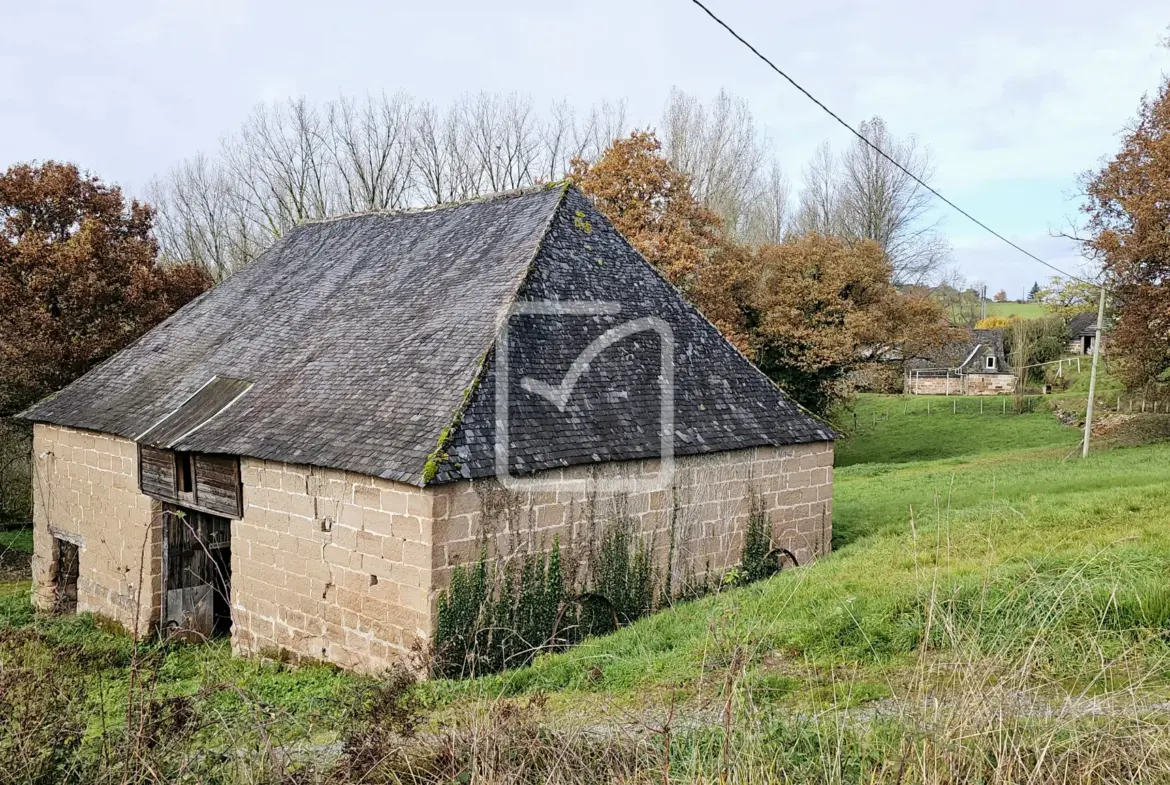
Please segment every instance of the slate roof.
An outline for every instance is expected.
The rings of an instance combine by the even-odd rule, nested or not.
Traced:
[[[911,369],[956,370],[965,373],[980,373],[985,371],[986,357],[990,355],[996,357],[996,371],[1002,373],[1011,371],[1004,349],[1004,338],[1002,329],[972,329],[964,338],[927,353],[924,357],[916,358],[907,362],[907,367]]]
[[[1068,327],[1068,333],[1071,339],[1087,335],[1094,335],[1097,321],[1097,313],[1087,311],[1075,314],[1070,320]]]
[[[615,326],[653,316],[673,337],[675,453],[690,454],[833,439],[837,434],[792,402],[682,299],[575,188],[544,187],[424,211],[366,214],[304,224],[288,233],[255,262],[191,303],[117,355],[23,414],[26,419],[106,432],[152,443],[150,430],[164,420],[187,424],[201,411],[205,419],[193,430],[165,429],[174,449],[245,456],[337,468],[418,484],[494,474],[496,376],[500,370],[497,334],[507,325],[509,457],[514,472],[658,455],[660,442],[659,333],[632,333],[595,354],[563,406],[535,381],[557,386],[581,350]],[[508,316],[514,305],[549,300],[606,301],[610,312],[590,316]],[[225,407],[206,414],[225,394],[194,396],[215,377],[251,387]]]

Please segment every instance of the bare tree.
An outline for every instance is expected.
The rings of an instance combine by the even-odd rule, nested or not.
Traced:
[[[345,210],[354,211],[400,208],[408,203],[412,186],[413,146],[412,125],[415,110],[412,99],[402,92],[391,96],[382,95],[359,104],[352,99],[342,98],[327,105],[329,150],[342,188],[339,195]]]
[[[404,93],[341,99],[317,105],[302,99],[258,106],[240,129],[223,140],[216,155],[195,155],[150,184],[149,197],[159,210],[156,233],[165,258],[201,263],[218,279],[251,261],[279,236],[300,221],[344,213],[450,202],[564,177],[574,156],[592,160],[628,129],[624,102],[602,103],[581,120],[567,103],[554,104],[546,117],[541,115],[525,95],[470,94],[445,107],[417,102]]]
[[[932,194],[916,180],[929,182],[935,171],[928,151],[920,147],[915,137],[895,138],[879,116],[861,124],[859,131],[873,146],[857,138],[840,158],[839,206],[842,231],[848,236],[874,240],[884,248],[894,270],[894,281],[900,284],[922,283],[938,274],[949,256],[950,247],[939,230],[939,220],[932,215]],[[874,145],[903,167],[897,166],[874,150]]]
[[[561,173],[568,172],[568,161],[575,157],[590,161],[595,159],[617,139],[626,135],[631,129],[627,116],[627,104],[623,99],[615,102],[604,101],[598,106],[592,107],[585,121],[573,131],[574,152],[560,169]]]
[[[751,244],[780,243],[792,229],[794,217],[791,213],[791,184],[779,165],[773,162],[763,183],[762,192],[751,206],[742,238]]]
[[[468,132],[463,123],[457,105],[443,111],[429,102],[419,108],[413,128],[413,155],[415,178],[415,195],[421,204],[439,204],[463,199],[478,193],[478,177],[469,171]]]
[[[155,224],[155,231],[165,258],[173,262],[186,261],[196,263],[208,270],[216,280],[222,279],[234,268],[242,238],[237,233],[233,218],[234,212],[229,185],[221,170],[205,156],[201,154],[183,162],[170,171],[165,179],[155,179],[149,187],[147,196],[161,217]]]
[[[795,231],[802,234],[813,233],[829,235],[843,235],[845,231],[842,221],[842,214],[838,162],[827,140],[821,144],[803,170],[803,187],[800,193],[798,210],[795,220]]]
[[[938,283],[934,290],[934,294],[940,301],[952,324],[973,327],[982,317],[982,292],[985,287],[981,281],[966,279],[957,267],[940,269]]]
[[[766,192],[769,161],[767,140],[754,121],[747,101],[721,91],[706,108],[695,98],[675,88],[671,92],[662,120],[664,149],[673,166],[691,177],[693,194],[721,217],[728,230],[741,235],[746,235],[751,218]]]

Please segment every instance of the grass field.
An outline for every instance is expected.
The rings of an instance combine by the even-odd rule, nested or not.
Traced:
[[[1036,319],[1048,315],[1047,307],[1041,303],[1033,302],[1020,303],[1016,302],[998,302],[988,301],[987,306],[987,316],[1001,316],[1009,318]]]
[[[27,583],[0,588],[0,681],[13,667],[38,676],[17,692],[42,714],[23,709],[22,728],[65,722],[92,756],[133,747],[120,761],[144,760],[173,781],[208,781],[297,782],[600,782],[604,781],[807,782],[1162,782],[1170,778],[1170,498],[1170,443],[1156,443],[1069,457],[1080,437],[1045,410],[1005,415],[999,400],[945,399],[907,401],[895,396],[865,396],[837,421],[851,436],[839,444],[834,497],[834,553],[814,565],[670,609],[564,653],[539,657],[530,667],[481,679],[391,688],[326,667],[297,668],[230,657],[226,645],[139,648],[90,619],[35,617],[27,603]],[[163,728],[184,716],[180,728],[145,750],[140,742],[145,713]],[[72,694],[67,722],[35,696]],[[234,779],[211,762],[228,759],[250,766]],[[16,710],[12,691],[0,689],[0,712]],[[16,743],[0,729],[0,751]]]
[[[923,590],[941,585],[945,594],[965,594],[981,587],[1050,593],[1077,572],[1078,559],[1092,558],[1100,584],[1078,586],[1088,596],[1149,589],[1160,570],[1170,570],[1170,541],[1161,535],[1170,520],[1170,444],[1099,453],[1086,461],[1065,459],[1079,434],[1056,425],[1051,413],[986,418],[999,426],[985,447],[972,439],[984,432],[972,417],[911,415],[844,448],[842,458],[851,464],[836,470],[834,505],[834,555],[815,566],[648,618],[614,635],[591,641],[567,653],[544,658],[530,668],[469,684],[451,685],[453,691],[482,688],[506,692],[621,692],[690,683],[705,670],[706,659],[721,636],[749,648],[760,663],[775,655],[821,666],[890,664],[913,652],[924,636]],[[1052,675],[1075,676],[1085,663],[1072,645],[1085,630],[1056,624],[1059,635],[1043,645],[1072,647],[1052,654]],[[937,443],[957,445],[959,456],[915,461],[906,446],[909,433],[918,426],[923,449],[934,456]],[[1004,448],[1005,430],[1023,434],[1025,448]],[[989,613],[999,643],[1008,631]],[[1032,645],[1031,630],[1020,628],[1021,640]],[[885,401],[870,399],[862,408],[880,408]],[[945,539],[947,552],[942,560],[936,546]],[[1161,655],[1162,642],[1150,642]]]
[[[0,551],[11,549],[31,553],[33,549],[32,529],[27,528],[0,530]]]

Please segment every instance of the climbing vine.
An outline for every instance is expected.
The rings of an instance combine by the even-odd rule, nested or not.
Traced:
[[[563,606],[564,590],[559,541],[554,540],[553,549],[547,553],[528,554],[520,561],[513,560],[500,567],[488,562],[486,550],[481,552],[478,562],[469,568],[459,567],[454,570],[449,588],[439,596],[432,668],[434,675],[446,678],[471,677],[527,664],[538,652],[561,649],[569,642],[556,637],[558,616]]]
[[[772,556],[771,528],[761,497],[753,494],[744,540],[740,566],[740,574],[739,583],[746,584],[772,576],[780,569],[777,562]]]
[[[454,569],[449,588],[439,595],[432,674],[444,678],[464,678],[522,666],[542,652],[563,650],[592,635],[609,633],[671,603],[697,599],[726,585],[742,585],[772,576],[781,568],[771,541],[770,524],[761,496],[753,495],[739,565],[721,576],[714,575],[709,562],[700,575],[688,564],[676,585],[671,579],[674,543],[669,542],[665,576],[655,575],[652,544],[639,534],[632,520],[619,518],[610,522],[586,562],[587,573],[581,593],[574,593],[573,576],[564,574],[559,539],[554,539],[552,549],[501,562],[490,558],[485,548],[475,564]]]

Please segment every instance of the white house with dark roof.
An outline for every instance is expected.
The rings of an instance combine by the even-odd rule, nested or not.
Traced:
[[[830,550],[833,431],[797,406],[740,354],[643,259],[583,195],[556,185],[421,211],[348,216],[300,225],[256,260],[106,362],[22,415],[35,423],[35,593],[38,606],[94,611],[138,630],[230,635],[236,651],[278,651],[368,671],[387,665],[433,633],[437,597],[458,565],[549,548],[555,537],[568,553],[592,547],[607,521],[619,518],[634,525],[669,593],[680,576],[716,573],[738,563],[749,512],[765,513],[774,545],[803,565]]]

